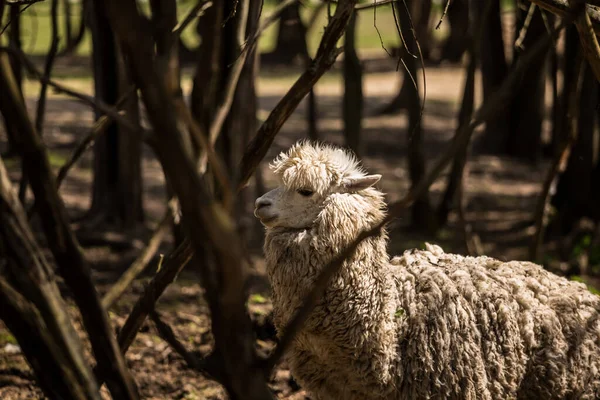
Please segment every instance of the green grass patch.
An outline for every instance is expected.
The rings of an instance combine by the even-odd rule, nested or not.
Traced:
[[[249,299],[251,303],[258,304],[263,304],[268,302],[268,299],[262,295],[257,293],[252,295],[251,295]]]
[[[597,288],[589,284],[585,279],[580,276],[576,275],[572,276],[571,275],[571,280],[574,281],[580,282],[586,284],[587,287],[590,292],[597,295],[600,295],[600,291],[599,288]]]
[[[67,156],[63,154],[56,152],[52,151],[48,151],[48,156],[50,164],[52,168],[59,168],[63,166],[66,162],[67,160]]]
[[[17,344],[17,340],[16,339],[10,332],[6,331],[0,331],[0,347],[4,347],[7,344]]]
[[[362,49],[370,49],[381,48],[381,41],[385,42],[386,47],[396,46],[399,42],[391,6],[385,5],[377,8],[376,14],[373,10],[366,10],[361,12],[357,21],[357,48]],[[28,8],[21,15],[21,29],[23,49],[29,54],[44,55],[48,52],[51,42],[51,21],[50,2],[39,2]],[[327,10],[323,9],[316,19],[314,25],[307,35],[308,47],[312,54],[316,51],[327,22]],[[260,52],[268,52],[274,48],[279,24],[275,23],[266,30],[259,40],[258,47]],[[65,48],[66,42],[65,19],[67,15],[62,1],[58,9],[59,49]],[[189,46],[195,46],[201,42],[195,31],[195,24],[191,23],[182,34],[182,40]],[[81,10],[81,2],[71,3],[70,16],[72,31],[76,31],[79,25]],[[88,30],[84,36],[83,41],[77,49],[76,54],[81,55],[91,55],[91,37]],[[317,8],[315,3],[306,1],[306,6],[301,8],[301,17],[306,25]],[[179,1],[178,6],[179,22],[183,19],[194,5],[193,1]],[[272,13],[276,5],[274,2],[266,2],[263,9],[261,18],[266,18]],[[149,15],[148,2],[140,2],[140,8],[143,13]],[[8,18],[5,14],[2,27],[8,22]],[[375,16],[377,29],[373,26]]]

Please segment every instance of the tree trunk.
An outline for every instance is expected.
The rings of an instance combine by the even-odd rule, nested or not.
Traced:
[[[565,171],[559,178],[556,188],[556,192],[551,201],[552,205],[556,208],[557,214],[548,229],[550,233],[561,235],[571,232],[576,223],[583,217],[593,217],[597,212],[598,204],[593,202],[594,153],[594,137],[597,119],[598,85],[592,70],[588,65],[586,69],[580,97],[579,113],[577,125],[578,132],[576,141],[573,146]]]
[[[529,64],[523,75],[522,80],[513,98],[510,111],[510,126],[507,147],[509,155],[534,162],[540,161],[541,153],[541,135],[545,109],[544,104],[546,69],[549,45],[547,50]],[[536,10],[530,23],[525,37],[523,41],[523,47],[526,51],[542,35],[547,35],[542,16],[540,11]],[[517,9],[517,32],[523,26],[527,11]],[[516,50],[513,65],[521,55]]]
[[[22,49],[22,46],[20,34],[21,29],[20,28],[20,6],[12,4],[8,6],[9,13],[8,17],[11,23],[8,29],[8,35],[10,44],[18,49]],[[8,142],[8,150],[2,157],[9,157],[19,152],[16,146],[17,140],[16,138],[19,133],[12,120],[13,116],[9,115],[3,115],[4,124]],[[10,55],[10,63],[20,92],[22,97],[22,70],[20,62],[16,56]]]
[[[405,57],[406,69],[402,69],[403,73],[403,81],[400,94],[404,96],[409,119],[408,134],[408,168],[412,189],[418,184],[425,174],[426,170],[423,142],[421,115],[421,99],[418,87],[418,76],[417,59],[410,57]],[[436,218],[430,204],[428,191],[415,201],[411,210],[411,223],[413,229],[425,232],[434,232],[436,225]],[[418,53],[415,41],[410,32],[410,23],[409,16],[403,4],[399,0],[396,10],[397,16],[410,52],[414,54]],[[408,9],[412,10],[415,3],[407,0]],[[409,75],[415,78],[416,87]]]
[[[504,80],[508,72],[508,68],[505,56],[501,19],[500,0],[489,0],[493,3],[487,16],[483,16],[486,6],[486,2],[477,1],[473,3],[477,17],[486,19],[483,25],[483,40],[480,40],[481,70],[483,85],[483,96],[485,100],[496,92]],[[498,111],[494,117],[486,121],[485,130],[478,147],[485,153],[492,153],[505,152],[509,126],[508,121],[509,107]]]
[[[452,62],[459,62],[467,47],[469,40],[469,34],[468,30],[469,22],[469,4],[468,0],[452,0],[446,16],[450,26],[450,34],[443,46],[442,51],[442,59]]]
[[[431,12],[431,0],[423,0],[415,7],[410,8],[413,21],[415,21],[416,33],[424,59],[427,60],[431,46],[431,34],[429,28],[429,20]],[[406,101],[405,86],[401,86],[400,90],[393,100],[375,113],[378,115],[389,115],[406,108]],[[403,59],[407,58],[403,54],[404,50],[401,43],[400,47],[393,48],[391,54],[395,57],[402,55]],[[401,8],[395,12],[405,12],[405,8],[403,2],[397,2],[397,7]],[[410,7],[408,2],[406,6]]]
[[[157,57],[157,67],[160,71],[160,74],[166,77],[165,81],[168,93],[176,104],[184,104],[180,83],[181,71],[181,39],[171,34],[177,23],[177,8],[175,0],[162,1],[160,0],[151,0],[150,2],[152,13],[152,22],[154,26],[155,34]],[[198,154],[198,149],[194,146],[191,136],[186,128],[182,126],[180,130],[182,134],[182,140],[186,147],[189,155],[196,158]],[[172,225],[172,229],[175,245],[177,246],[182,243],[185,238],[185,233],[181,224],[173,221]],[[169,181],[166,181],[167,191],[167,197],[170,198],[175,195]],[[180,117],[180,121],[185,119]],[[165,174],[165,181],[167,177]]]
[[[142,143],[140,133],[132,132],[114,122],[104,134],[97,139],[94,146],[94,179],[90,215],[95,221],[108,223],[124,229],[131,229],[143,220],[141,166],[141,147]],[[113,33],[106,16],[103,0],[93,0],[92,22],[93,57],[95,88],[95,97],[110,105],[116,104],[118,98],[131,81],[127,67],[115,42]],[[129,118],[139,119],[137,96],[133,95],[124,108]]]
[[[207,39],[202,41],[198,49],[197,66],[194,78],[191,96],[191,104],[192,114],[207,135],[215,110],[219,93],[221,76],[222,41],[223,31],[221,26],[223,18],[223,0],[215,0],[212,7],[208,8],[203,18],[204,23],[199,23],[197,27],[199,36]]]
[[[225,122],[221,136],[222,141],[220,149],[226,161],[228,171],[232,184],[231,190],[235,191],[241,178],[239,166],[246,148],[257,129],[257,100],[255,82],[258,71],[258,54],[256,49],[248,55],[240,76],[230,111]],[[248,236],[252,231],[252,227],[259,222],[253,218],[247,218],[246,207],[253,202],[252,191],[243,189],[237,196],[235,213],[238,224],[239,233],[244,243],[248,243]],[[237,57],[241,49],[237,47],[235,32],[231,29],[230,35],[226,35],[228,42],[224,42],[224,49],[231,49],[224,52],[223,66],[231,65]],[[247,20],[245,37],[250,32],[255,32],[258,26],[260,11],[260,2],[250,1]],[[241,13],[237,13],[237,17],[232,27],[238,24],[238,19],[242,17]]]
[[[344,131],[346,144],[360,157],[363,153],[363,144],[361,140],[361,130],[363,106],[362,79],[362,68],[356,52],[355,41],[356,19],[358,13],[354,13],[351,17],[346,30],[344,44],[344,56],[343,63],[344,85],[343,110]]]
[[[89,0],[81,0],[79,15],[79,22],[75,34],[71,33],[72,29],[71,17],[71,5],[69,0],[65,0],[65,30],[67,31],[66,44],[65,48],[59,52],[59,55],[69,55],[75,52],[77,48],[81,43],[85,34],[86,28],[86,13],[89,6]]]
[[[300,16],[300,2],[297,2],[292,5],[285,8],[280,17],[279,27],[275,49],[271,52],[263,55],[260,61],[265,63],[286,64],[291,64],[295,61],[299,60],[303,60],[304,56],[308,53],[306,41],[306,28],[303,23]]]
[[[565,33],[565,41],[564,53],[560,66],[563,78],[563,87],[560,95],[558,104],[555,112],[552,136],[552,152],[555,156],[560,148],[562,143],[568,135],[569,129],[569,120],[565,117],[568,111],[569,95],[572,85],[576,84],[576,78],[575,64],[572,60],[576,59],[577,54],[579,47],[579,35],[575,26],[571,25],[566,28]]]
[[[430,53],[432,49],[432,29],[430,25],[430,21],[432,5],[432,0],[420,0],[420,7],[416,8],[417,13],[412,15],[413,19],[415,21],[415,27],[416,35],[419,41],[424,60],[428,60],[430,57]]]

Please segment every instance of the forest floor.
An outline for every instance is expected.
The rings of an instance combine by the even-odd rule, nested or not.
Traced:
[[[481,239],[485,254],[505,260],[527,258],[527,248],[532,232],[531,223],[537,197],[548,165],[547,161],[534,165],[517,161],[508,157],[475,155],[469,158],[469,173],[465,190],[467,201],[466,216]],[[389,102],[397,92],[400,83],[394,60],[374,58],[365,61],[365,117],[362,124],[365,147],[364,164],[370,172],[384,174],[380,186],[391,203],[407,193],[409,181],[406,165],[407,139],[407,116],[401,115],[378,116],[376,111]],[[125,357],[144,399],[226,399],[224,391],[218,384],[186,367],[184,361],[160,339],[153,325],[147,321]],[[82,238],[87,257],[94,267],[94,277],[101,295],[129,264],[146,241],[163,213],[165,200],[164,180],[160,165],[150,150],[145,148],[143,164],[146,228],[135,232],[134,240],[125,249]],[[427,95],[423,119],[425,156],[429,167],[447,147],[456,127],[456,119],[464,78],[463,68],[457,64],[427,67]],[[158,303],[157,309],[188,348],[207,354],[211,345],[208,310],[194,268],[187,268],[167,290]],[[93,121],[93,114],[87,107],[63,96],[53,94],[48,102],[44,140],[48,146],[52,167],[57,168],[65,161],[75,144],[86,134]],[[0,398],[8,400],[42,398],[31,373],[11,334],[0,323]],[[327,141],[342,143],[341,97],[343,89],[339,69],[331,72],[317,85],[319,134]],[[434,237],[410,233],[406,216],[395,221],[391,228],[390,253],[396,254],[427,241],[438,243],[448,252],[467,253],[454,212],[447,226]],[[254,264],[249,307],[253,319],[263,321],[271,307],[261,250],[262,240],[261,232],[252,215],[253,193],[247,205],[247,222],[253,222],[251,249]],[[70,215],[74,217],[82,215],[89,208],[92,179],[92,157],[89,151],[69,174],[60,191]],[[299,70],[264,67],[257,83],[260,105],[259,119],[263,120],[290,86]],[[281,130],[261,167],[267,189],[274,187],[267,163],[282,150],[307,134],[304,101]],[[109,314],[116,330],[121,327],[145,284],[156,271],[158,255]],[[293,381],[284,363],[277,369],[271,384],[278,397],[284,399],[303,399],[306,395]],[[84,77],[72,78],[78,66],[58,65],[60,80],[72,87],[92,94],[92,79]],[[445,188],[445,172],[432,186],[430,197],[435,206]],[[27,103],[33,114],[35,109],[37,84],[26,83]],[[272,332],[263,332],[258,344],[263,352],[274,346]],[[15,182],[19,176],[18,159],[6,159],[6,163]],[[166,254],[171,249],[172,240],[164,242],[159,253]],[[80,318],[73,306],[68,305],[80,332]],[[0,134],[0,150],[5,151],[5,138]],[[189,79],[185,79],[184,90],[189,90]]]

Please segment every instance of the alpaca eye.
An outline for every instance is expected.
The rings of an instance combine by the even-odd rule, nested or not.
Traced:
[[[298,192],[299,194],[305,197],[307,197],[311,196],[314,192],[310,190],[306,189],[302,189],[298,190]]]

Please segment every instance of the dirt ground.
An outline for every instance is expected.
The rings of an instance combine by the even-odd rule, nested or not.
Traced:
[[[547,164],[531,165],[503,157],[473,155],[470,159],[469,175],[466,190],[468,200],[467,217],[480,237],[486,254],[503,259],[524,259],[531,231],[529,224]],[[394,96],[400,83],[393,60],[377,59],[366,60],[364,137],[366,144],[364,163],[370,172],[383,174],[381,186],[391,203],[407,193],[409,183],[406,166],[407,120],[405,115],[377,116],[376,111]],[[182,359],[159,338],[153,325],[146,323],[128,352],[126,358],[144,399],[226,399],[224,392],[219,385],[186,367]],[[429,167],[446,147],[454,132],[459,99],[464,79],[462,68],[458,64],[427,67],[427,99],[423,121],[426,157]],[[138,232],[137,245],[120,252],[106,245],[86,244],[86,255],[94,267],[94,277],[102,294],[134,258],[162,214],[165,200],[164,181],[160,166],[150,150],[145,149],[143,164],[147,229]],[[208,354],[211,344],[208,311],[197,276],[192,268],[183,272],[159,301],[157,308],[188,349]],[[65,97],[54,95],[49,99],[44,139],[50,151],[53,167],[58,168],[92,124],[93,114],[86,106]],[[0,398],[8,400],[42,398],[33,380],[31,371],[14,345],[14,337],[0,324]],[[323,139],[342,144],[341,98],[342,88],[339,71],[333,71],[317,85],[319,118],[318,126]],[[449,226],[436,237],[425,237],[407,232],[407,218],[400,218],[392,224],[390,252],[394,254],[419,245],[426,240],[440,244],[448,251],[466,253],[465,247],[453,213]],[[72,217],[80,216],[89,206],[91,186],[91,155],[89,151],[67,178],[60,192]],[[257,230],[253,230],[252,247],[254,265],[249,306],[253,320],[263,321],[271,308],[261,252],[262,238]],[[273,183],[267,164],[275,155],[306,134],[305,107],[304,102],[285,125],[261,166],[268,189]],[[258,84],[260,103],[259,118],[263,120],[292,82],[289,77],[282,77],[267,68],[262,71]],[[156,270],[158,256],[110,313],[115,329],[120,329],[145,284]],[[305,394],[294,382],[283,363],[274,374],[272,386],[279,399],[305,399]],[[262,352],[274,346],[272,332],[264,329],[257,343]],[[436,205],[445,186],[443,175],[432,187],[431,198]],[[68,85],[91,92],[91,80],[66,79]],[[18,161],[5,159],[13,179],[18,180]],[[34,112],[37,91],[29,90],[28,105]],[[161,248],[160,253],[167,253],[171,247],[170,239]],[[80,318],[71,306],[71,310],[78,327]],[[4,136],[0,136],[0,150],[5,150]],[[247,219],[253,220],[249,201]]]

